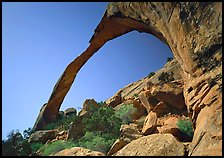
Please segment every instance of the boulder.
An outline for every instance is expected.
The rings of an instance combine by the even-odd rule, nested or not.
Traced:
[[[165,120],[163,126],[159,127],[157,127],[158,132],[161,133],[169,133],[178,138],[179,138],[181,137],[180,132],[177,126],[177,121],[180,119],[176,117],[169,117],[169,118]]]
[[[139,98],[142,104],[146,109],[148,113],[159,103],[159,101],[156,97],[152,96],[150,90],[145,90],[147,91],[143,91],[139,94]]]
[[[62,150],[50,156],[105,156],[105,154],[101,152],[97,151],[94,151],[80,147],[72,147],[74,148],[66,149]]]
[[[37,131],[31,134],[31,135],[28,141],[30,143],[43,143],[43,144],[47,142],[48,140],[52,140],[56,138],[57,134],[58,131],[56,130],[40,130],[42,131]]]
[[[112,155],[115,156],[184,156],[185,152],[184,145],[176,139],[173,135],[169,134],[151,134],[153,135],[144,136],[140,138],[135,140],[124,146],[124,147],[114,154]]]
[[[117,139],[111,147],[108,153],[106,154],[109,156],[110,156],[115,153],[129,143],[122,139]]]
[[[77,110],[74,108],[69,108],[65,110],[64,113],[66,116],[75,115],[77,114]]]
[[[157,119],[157,115],[156,113],[151,111],[147,116],[144,122],[144,123],[141,133],[145,135],[149,135],[149,134],[153,133],[154,130],[156,126]]]

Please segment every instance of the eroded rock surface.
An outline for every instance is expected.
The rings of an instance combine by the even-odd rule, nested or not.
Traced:
[[[105,156],[105,154],[103,153],[98,151],[94,151],[80,147],[75,147],[68,149],[63,149],[65,150],[59,151],[59,152],[52,155],[50,156]]]
[[[82,54],[69,64],[55,86],[47,104],[39,115],[34,127],[34,130],[42,129],[48,123],[56,120],[58,113],[60,107],[75,78],[77,73],[90,57],[108,41],[119,36],[134,30],[141,32],[145,32],[153,35],[165,43],[168,44],[180,66],[183,73],[181,75],[184,81],[183,92],[185,101],[189,114],[193,121],[195,129],[193,141],[189,147],[189,155],[221,155],[222,147],[221,149],[222,140],[218,133],[222,133],[222,120],[220,117],[222,114],[222,2],[171,2],[167,3],[155,2],[118,2],[109,4],[103,17],[96,29],[90,41],[90,46]]]
[[[131,142],[125,146],[120,150],[114,154],[112,155],[119,156],[184,156],[184,151],[185,153],[184,146],[181,142],[177,141],[175,137],[173,135],[169,134],[153,134],[151,135],[145,136]]]
[[[31,135],[28,141],[30,143],[43,143],[43,144],[47,142],[49,140],[54,140],[52,139],[56,138],[58,131],[56,130],[40,130],[42,131],[37,131],[31,134]]]

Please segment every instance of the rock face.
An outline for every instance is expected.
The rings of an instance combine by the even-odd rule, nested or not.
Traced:
[[[74,147],[70,149],[65,149],[56,153],[53,155],[51,156],[105,156],[105,154],[98,151],[94,151],[80,147]]]
[[[28,141],[30,143],[43,143],[43,144],[47,142],[49,140],[54,140],[52,139],[56,138],[57,132],[57,130],[40,130],[42,131],[37,131],[31,134],[31,135]]]
[[[155,2],[120,2],[109,4],[103,17],[96,29],[90,41],[90,46],[79,56],[75,60],[69,64],[56,84],[46,106],[39,115],[34,127],[34,130],[42,129],[47,123],[54,121],[57,117],[59,109],[63,100],[70,88],[78,72],[90,57],[108,41],[119,36],[134,30],[141,32],[145,32],[153,35],[165,43],[168,44],[180,66],[183,73],[181,74],[184,82],[183,93],[190,117],[192,118],[195,128],[195,132],[192,144],[189,147],[189,155],[221,155],[222,147],[221,149],[222,140],[218,133],[222,133],[222,120],[220,116],[222,115],[222,2],[171,2],[167,3]]]
[[[184,146],[181,142],[177,141],[173,135],[169,134],[153,134],[151,135],[142,137],[138,139],[133,141],[125,146],[120,150],[114,154],[112,155],[117,156],[184,156],[184,151],[185,153]]]
[[[178,138],[179,137],[180,139],[180,133],[178,127],[177,128],[177,123],[179,119],[178,117],[170,117],[164,121],[163,126],[157,128],[159,133],[169,133]]]
[[[161,82],[159,79],[161,75],[165,73],[168,74],[172,74],[173,80],[177,81],[182,79],[180,74],[182,73],[181,67],[180,66],[176,59],[173,59],[173,60],[165,64],[165,66],[161,69],[159,70],[151,77],[150,78],[146,77],[136,82],[129,84],[123,88],[118,91],[115,95],[105,101],[108,107],[109,106],[116,107],[119,103],[120,104],[126,100],[134,99],[135,95],[138,95],[137,99],[141,97],[139,96],[142,91],[146,91],[152,86],[158,84],[162,83]],[[118,98],[116,104],[113,104],[113,106],[112,105],[113,100],[115,100],[115,98]],[[182,89],[183,92],[183,86],[181,89]]]

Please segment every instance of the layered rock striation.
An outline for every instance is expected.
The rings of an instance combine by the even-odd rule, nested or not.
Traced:
[[[222,2],[168,2],[164,3],[158,2],[117,2],[109,4],[103,17],[96,29],[94,34],[91,39],[89,47],[79,56],[72,62],[68,65],[56,84],[50,97],[47,103],[43,108],[34,126],[34,130],[42,129],[48,123],[56,120],[60,107],[78,72],[90,57],[108,41],[131,31],[136,30],[140,32],[145,32],[154,35],[169,46],[178,62],[183,73],[181,74],[183,81],[183,93],[189,116],[192,118],[195,129],[193,140],[189,148],[189,155],[221,155],[222,153],[222,122],[222,32]],[[114,102],[119,102],[120,98],[119,94],[117,100],[115,97]]]

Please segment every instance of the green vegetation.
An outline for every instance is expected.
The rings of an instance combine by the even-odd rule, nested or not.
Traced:
[[[5,156],[26,156],[31,154],[35,152],[36,152],[37,148],[38,148],[44,144],[39,145],[39,147],[35,147],[35,144],[32,144],[28,143],[28,139],[33,131],[32,132],[31,128],[26,129],[28,130],[24,130],[24,138],[22,135],[18,130],[15,131],[13,130],[9,133],[6,140],[2,140],[2,155]]]
[[[173,60],[174,59],[170,57],[168,58],[167,59],[167,63]]]
[[[8,135],[7,138],[9,139],[5,140],[2,140],[2,155],[4,156],[8,155],[13,156],[18,156],[22,155],[20,153],[21,147],[20,147],[23,140],[23,138],[21,134],[18,130],[16,131],[12,130]]]
[[[155,72],[150,72],[147,77],[150,78],[155,75]]]
[[[194,133],[193,128],[192,122],[188,119],[186,120],[178,120],[177,125],[178,129],[183,133],[187,135],[191,138],[192,138]]]
[[[162,82],[160,83],[169,82],[170,82],[174,80],[173,73],[172,71],[170,74],[166,72],[162,72],[158,79],[160,79],[158,80]]]
[[[144,124],[144,123],[146,116],[142,116],[141,118],[136,121],[137,125],[139,126],[143,126]]]
[[[134,93],[133,97],[136,98],[140,97],[139,96],[139,94],[135,93]]]
[[[67,130],[68,130],[69,126],[70,123],[76,120],[78,116],[74,114],[73,115],[66,117],[65,116],[60,118],[58,118],[58,120],[56,122],[50,123],[43,129],[48,130],[59,128],[57,127],[62,127],[62,129]]]
[[[33,143],[29,146],[31,146],[32,152],[33,153],[34,153],[40,149],[43,145],[44,144],[38,143]]]
[[[70,141],[66,141],[58,140],[58,141],[45,145],[40,148],[40,152],[42,153],[42,156],[48,156],[52,154],[54,154],[64,149],[69,148],[71,148],[77,145],[75,144],[74,143]]]
[[[100,105],[100,107],[103,107],[107,104],[105,102],[101,101],[96,104]]]
[[[69,127],[70,123],[81,119],[80,123],[84,125],[83,136],[74,140],[64,141],[60,140],[46,145],[39,143],[28,143],[28,140],[33,131],[29,128],[23,132],[24,138],[19,131],[13,131],[8,135],[8,139],[2,141],[2,147],[3,155],[11,156],[21,156],[36,155],[37,150],[40,154],[44,156],[53,154],[61,150],[77,146],[78,147],[82,147],[97,151],[104,152],[102,153],[107,153],[115,140],[119,138],[120,134],[120,127],[122,123],[127,123],[131,122],[131,118],[132,114],[136,112],[136,109],[133,104],[123,105],[115,111],[112,107],[105,107],[105,102],[100,102],[100,108],[98,108],[93,106],[92,105],[88,111],[89,115],[82,118],[76,115],[72,115],[68,117],[59,117],[57,121],[48,125],[45,129],[53,129],[61,127],[66,131]]]
[[[94,112],[93,112],[92,116],[88,117],[89,118],[84,118],[83,121],[82,121],[85,126],[85,132],[90,131],[99,131],[102,133],[110,133],[117,137],[119,133],[119,129],[121,125],[121,120],[117,117],[116,117],[114,109],[111,107],[101,107],[100,109]],[[111,132],[112,131],[114,132]]]
[[[123,104],[118,110],[117,112],[116,110],[116,116],[121,119],[122,123],[122,124],[126,124],[130,123],[132,119],[131,120],[131,116],[137,111],[137,107],[136,109],[133,104],[126,104],[128,105]]]
[[[107,153],[117,138],[113,135],[110,133],[101,133],[100,131],[96,131],[92,132],[87,131],[83,137],[77,142],[77,146],[83,147],[92,150],[99,151],[105,153]]]

